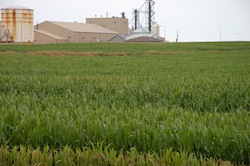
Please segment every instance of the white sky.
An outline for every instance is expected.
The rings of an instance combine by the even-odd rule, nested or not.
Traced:
[[[245,41],[250,41],[250,0],[156,0],[155,9],[156,14],[155,17],[156,21],[161,27],[161,34],[164,38],[165,34],[168,41],[175,41],[177,32],[178,29],[179,33],[179,41],[219,41],[221,36],[221,41],[239,41],[243,39]],[[90,0],[9,0],[0,0],[0,8],[8,7],[14,5],[22,6],[34,9],[34,22],[52,21],[85,22],[85,18],[100,16],[106,17],[106,12],[110,16],[120,16],[120,12],[125,12],[128,19],[132,20],[132,10],[136,8],[140,8],[145,1],[145,0]]]

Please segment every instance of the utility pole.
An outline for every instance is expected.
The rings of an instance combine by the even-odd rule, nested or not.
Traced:
[[[177,29],[177,33],[176,42],[178,42],[179,38],[179,34]]]
[[[222,31],[221,27],[219,27],[220,33],[220,43],[221,41],[222,35]]]
[[[239,41],[243,41],[243,35],[241,33],[237,33],[237,35],[239,35],[241,40]]]

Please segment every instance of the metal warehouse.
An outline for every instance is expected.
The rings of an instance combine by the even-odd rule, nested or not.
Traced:
[[[35,34],[34,34],[36,41],[35,39],[35,43],[40,44],[56,43],[66,43],[69,41],[66,39],[61,37],[45,31],[41,30],[35,30]]]
[[[35,26],[36,29],[35,34],[36,32],[35,39],[36,43],[45,43],[44,35],[48,35],[51,34],[50,38],[53,38],[52,34],[62,39],[66,40],[71,43],[86,42],[106,42],[119,33],[116,32],[98,25],[92,24],[79,23],[63,22],[50,21],[46,21],[44,22],[39,24]],[[42,34],[40,30],[42,30]],[[40,33],[40,35],[37,34]]]

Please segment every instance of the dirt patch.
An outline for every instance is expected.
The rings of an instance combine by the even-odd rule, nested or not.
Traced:
[[[37,55],[54,56],[130,56],[135,55],[137,54],[133,54],[128,52],[117,52],[111,53],[105,52],[107,53],[103,52],[78,52],[62,51],[34,51],[30,52],[27,52],[27,54],[32,55]]]
[[[18,55],[16,54],[20,55],[21,53],[20,52],[12,51],[6,51],[4,52],[0,52],[0,55]]]
[[[46,51],[34,51],[22,52],[10,51],[0,52],[0,54],[5,55],[34,55],[51,56],[130,56],[147,55],[161,55],[178,54],[184,54],[181,52],[162,52],[151,50],[150,51],[133,53],[129,52],[82,52],[64,51],[48,51],[44,50]]]

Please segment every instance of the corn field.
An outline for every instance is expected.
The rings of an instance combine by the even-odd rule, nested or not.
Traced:
[[[250,165],[250,42],[237,42],[235,43],[166,43],[162,44],[108,43],[67,44],[49,45],[0,45],[0,165],[129,165]]]

